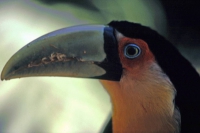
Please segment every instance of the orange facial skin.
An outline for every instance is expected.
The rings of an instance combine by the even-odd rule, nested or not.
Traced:
[[[119,48],[118,46],[120,60],[123,68],[123,73],[120,82],[110,81],[101,80],[101,82],[110,95],[113,106],[113,133],[125,133],[129,132],[134,133],[161,133],[178,132],[178,123],[175,117],[180,115],[178,111],[176,111],[173,101],[175,96],[175,90],[168,77],[166,76],[158,65],[152,53],[149,48],[147,43],[140,39],[132,39],[123,37],[118,40],[119,44]],[[135,44],[140,47],[141,53],[137,58],[131,59],[127,58],[124,54],[124,49],[127,44]]]

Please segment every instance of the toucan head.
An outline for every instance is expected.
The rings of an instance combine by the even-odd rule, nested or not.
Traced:
[[[1,75],[1,80],[34,76],[66,76],[71,77],[92,78],[119,81],[122,75],[124,70],[130,69],[130,67],[138,67],[143,63],[138,63],[142,58],[145,63],[149,59],[155,58],[155,61],[160,65],[162,69],[169,77],[176,86],[183,86],[179,83],[191,80],[190,75],[191,75],[190,71],[195,71],[188,61],[183,57],[173,45],[155,31],[149,28],[136,23],[132,23],[125,21],[113,21],[106,25],[84,25],[65,28],[58,30],[52,32],[42,36],[26,45],[13,55],[7,63],[4,68]],[[187,71],[179,68],[182,66],[186,67]],[[130,66],[131,63],[134,66]],[[126,67],[128,64],[129,68]],[[198,77],[199,75],[194,74]]]
[[[192,128],[197,122],[199,117],[194,117],[192,112],[188,113],[189,111],[188,105],[195,107],[195,104],[198,99],[198,87],[200,87],[200,79],[198,74],[188,61],[186,60],[172,44],[155,31],[142,25],[125,21],[113,21],[106,25],[85,25],[66,28],[51,32],[33,41],[26,45],[13,55],[7,63],[4,68],[1,75],[1,80],[6,80],[16,78],[35,76],[65,76],[69,77],[92,78],[114,81],[120,81],[124,75],[128,73],[133,75],[140,76],[142,71],[150,64],[157,63],[161,70],[166,74],[170,81],[176,89],[178,94],[176,100],[182,114],[183,126],[189,125]],[[193,118],[193,122],[186,122],[189,118]],[[199,111],[192,108],[191,108],[195,112]],[[182,99],[187,99],[183,103]],[[190,88],[190,93],[187,92]]]
[[[160,42],[163,38],[156,32],[147,27],[142,26],[139,24],[126,22],[127,21],[113,21],[107,25],[84,25],[71,27],[57,30],[40,37],[26,45],[13,55],[7,63],[4,68],[1,75],[1,80],[34,76],[66,76],[70,77],[93,78],[117,81],[119,81],[123,72],[123,69],[128,69],[126,65],[134,64],[134,66],[140,65],[135,61],[143,59],[146,57],[153,58],[151,54],[147,52],[149,50],[153,52],[160,65],[162,65],[164,69],[168,68],[167,60],[173,60],[172,55],[168,54],[172,51],[172,53],[179,52],[172,48],[172,50],[168,48],[164,41],[160,45]]]

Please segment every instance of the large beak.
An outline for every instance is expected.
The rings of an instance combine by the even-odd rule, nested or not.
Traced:
[[[1,76],[1,80],[25,77],[36,76],[60,76],[75,77],[94,78],[110,80],[118,81],[120,79],[122,71],[122,67],[119,60],[118,53],[118,47],[114,29],[111,27],[100,25],[86,25],[82,26],[78,26],[61,29],[50,33],[43,36],[31,42],[25,46],[12,56],[5,66],[2,72]]]

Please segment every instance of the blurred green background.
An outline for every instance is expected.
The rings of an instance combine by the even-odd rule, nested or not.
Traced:
[[[0,3],[0,54],[0,71],[2,71],[3,67],[11,56],[24,45],[42,35],[54,30],[75,25],[86,24],[106,24],[113,20],[126,20],[143,24],[149,26],[154,29],[174,43],[181,51],[193,64],[199,70],[199,59],[200,55],[199,46],[199,32],[198,21],[195,17],[194,13],[199,13],[192,9],[188,12],[183,12],[188,9],[188,3],[168,1],[162,0],[102,0],[44,0],[1,0]],[[101,85],[98,80],[54,77],[34,77],[30,78],[15,79],[8,81],[0,81],[0,133],[88,133],[92,133],[101,132],[109,119],[111,114],[111,106],[110,99],[108,95]],[[195,19],[188,24],[187,21]],[[190,17],[186,18],[188,13]],[[195,3],[189,6],[196,5]]]

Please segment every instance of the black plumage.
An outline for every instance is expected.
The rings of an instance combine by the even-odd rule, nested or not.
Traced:
[[[163,70],[168,76],[175,87],[177,91],[177,95],[175,99],[175,103],[178,107],[180,109],[181,117],[181,132],[183,133],[196,132],[200,132],[200,114],[199,116],[200,108],[199,104],[200,102],[200,77],[199,75],[189,61],[185,59],[173,45],[163,37],[160,35],[155,31],[149,28],[136,23],[132,23],[125,21],[113,21],[108,24],[108,25],[114,28],[124,35],[125,36],[132,38],[137,38],[146,41],[150,49],[154,55],[158,63]],[[106,130],[107,130],[112,127],[108,126]]]

